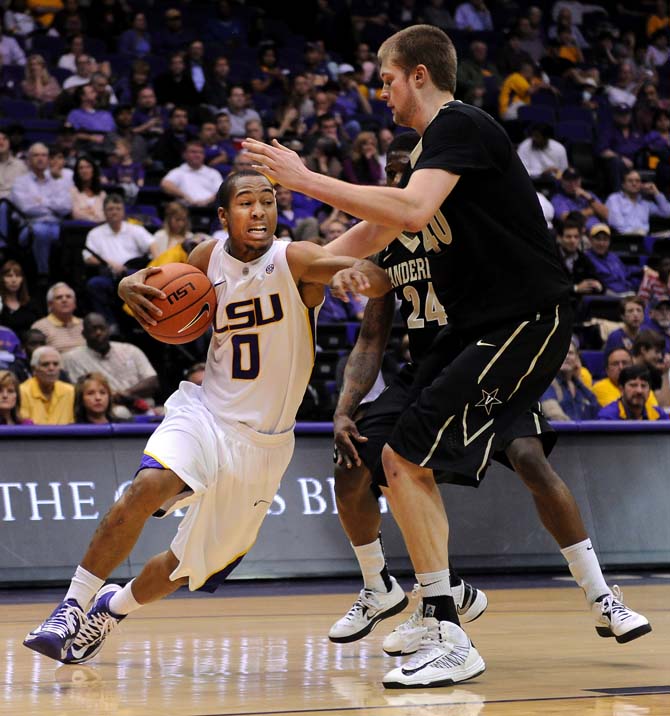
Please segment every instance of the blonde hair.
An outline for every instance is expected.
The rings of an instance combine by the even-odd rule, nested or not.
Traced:
[[[9,385],[13,386],[16,394],[16,402],[14,407],[10,409],[11,420],[17,424],[21,422],[18,416],[20,405],[20,397],[19,382],[16,376],[11,371],[5,370],[0,370],[0,388],[5,387]],[[5,424],[1,422],[1,418],[0,417],[0,424]]]
[[[376,148],[376,152],[378,153],[378,141],[374,132],[368,131],[361,131],[354,141],[351,151],[351,155],[354,162],[362,158],[362,149],[363,145],[366,141],[373,140]]]
[[[29,83],[34,83],[37,79],[32,70],[31,65],[31,61],[36,59],[40,61],[42,65],[41,74],[41,80],[42,84],[47,84],[51,78],[46,61],[42,55],[35,53],[28,56],[25,67],[25,81]]]
[[[176,216],[180,216],[186,219],[185,233],[189,231],[190,227],[190,221],[188,209],[184,205],[176,201],[168,203],[165,209],[164,222],[163,228],[169,233],[170,232],[169,223],[170,219]]]
[[[96,372],[91,372],[80,376],[75,385],[74,414],[76,423],[89,423],[86,408],[83,401],[84,395],[88,385],[92,382],[96,382],[102,385],[105,389],[109,397],[109,401],[105,413],[108,422],[112,422],[112,392],[111,387],[107,379],[102,373]]]

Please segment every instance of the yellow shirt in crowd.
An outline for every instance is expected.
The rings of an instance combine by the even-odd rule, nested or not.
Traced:
[[[37,425],[59,425],[70,424],[74,422],[74,386],[61,381],[56,381],[51,397],[47,399],[40,389],[37,379],[33,377],[23,382],[20,386],[20,418],[30,420]]]
[[[622,394],[621,389],[608,378],[604,378],[594,384],[591,388],[601,406],[603,407],[619,399]],[[651,391],[648,399],[646,402],[645,407],[649,415],[654,414],[652,409],[659,404],[653,391]]]
[[[514,101],[521,101],[525,104],[530,104],[530,84],[522,74],[515,72],[510,75],[504,80],[499,97],[499,113],[502,117]]]

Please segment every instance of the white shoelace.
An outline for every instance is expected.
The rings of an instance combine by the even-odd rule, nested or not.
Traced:
[[[110,616],[101,613],[97,613],[90,616],[75,639],[73,644],[77,649],[88,645],[106,636],[113,631],[117,624],[117,620]]]
[[[358,598],[354,603],[347,614],[343,617],[343,621],[353,621],[363,616],[365,608],[375,610],[379,610],[380,606],[379,602],[373,590],[362,589]]]
[[[413,600],[418,599],[417,605],[415,609],[412,613],[409,618],[396,627],[396,631],[408,631],[423,628],[423,604],[421,596],[421,589],[419,584],[415,584],[409,599]]]
[[[601,606],[603,615],[607,616],[607,611],[611,615],[609,618],[612,622],[615,616],[622,620],[628,619],[631,616],[630,611],[623,602],[623,593],[621,589],[618,585],[614,585],[612,589],[612,595],[602,599]]]
[[[44,631],[56,634],[62,638],[70,637],[76,632],[80,624],[85,623],[85,614],[79,607],[69,604],[64,604],[56,613],[45,621],[40,628],[40,631]]]

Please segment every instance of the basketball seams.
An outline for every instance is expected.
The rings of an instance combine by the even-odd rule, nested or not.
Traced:
[[[186,274],[181,274],[169,278],[166,283],[160,286],[151,283],[149,284],[162,291],[173,281],[184,280],[193,275],[200,276],[204,275],[203,272],[198,269],[196,269]]]
[[[167,314],[157,320],[156,325],[145,330],[155,339],[168,344],[177,344],[194,340],[203,333],[203,325],[211,323],[216,307],[216,292],[207,275],[197,268],[186,264],[165,264],[163,273],[147,277],[146,283],[168,295],[179,292],[190,283],[195,288],[195,292],[188,292],[172,304],[166,299],[152,299],[153,303]],[[198,321],[187,333],[179,334],[178,330],[188,323],[186,313],[190,312],[195,319],[194,309],[198,311],[207,303],[211,306],[210,317],[204,321]],[[159,286],[158,281],[162,276],[164,280]]]
[[[216,304],[216,292],[211,286],[204,295],[196,298],[193,302],[177,311],[172,313],[168,316],[157,320],[157,324],[156,329],[162,323],[173,319],[195,306],[197,306],[208,300],[213,304],[213,308]],[[213,299],[208,299],[209,293],[213,293]]]

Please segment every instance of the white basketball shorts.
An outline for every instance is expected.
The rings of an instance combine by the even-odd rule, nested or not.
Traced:
[[[145,454],[176,474],[193,491],[169,505],[168,513],[180,508],[188,508],[170,548],[180,562],[170,576],[172,580],[188,576],[190,591],[200,588],[210,577],[236,562],[251,548],[292,456],[294,445],[293,431],[270,435],[257,432],[240,423],[226,423],[219,420],[203,405],[201,398],[202,387],[182,381],[179,388],[166,402],[166,417],[146,443]]]

